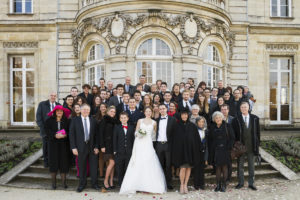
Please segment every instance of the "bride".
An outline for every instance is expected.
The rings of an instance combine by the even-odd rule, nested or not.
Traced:
[[[159,160],[153,147],[152,134],[156,134],[156,122],[151,119],[152,111],[151,107],[146,107],[144,112],[145,118],[138,121],[135,134],[136,136],[133,147],[131,159],[130,159],[127,170],[122,183],[120,191],[120,194],[132,194],[138,191],[142,192],[157,193],[166,193],[166,183],[164,173],[159,161]],[[145,131],[147,133],[144,135],[140,134],[139,130]]]

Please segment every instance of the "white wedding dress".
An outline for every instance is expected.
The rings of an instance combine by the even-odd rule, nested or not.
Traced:
[[[142,192],[156,193],[161,194],[166,192],[166,183],[164,173],[158,158],[155,151],[153,147],[152,136],[154,133],[154,122],[152,119],[152,123],[148,125],[144,123],[144,119],[142,119],[140,125],[140,129],[144,130],[148,133],[142,137],[136,137],[134,143],[132,154],[131,158],[120,189],[120,194],[133,194],[137,192],[137,191]]]

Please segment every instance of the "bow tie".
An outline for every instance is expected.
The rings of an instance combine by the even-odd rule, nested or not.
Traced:
[[[162,118],[159,120],[165,120],[167,118]]]
[[[128,129],[128,126],[124,126],[125,125],[122,126],[124,130],[124,128],[127,129]]]

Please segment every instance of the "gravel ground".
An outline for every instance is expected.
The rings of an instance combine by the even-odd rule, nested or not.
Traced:
[[[275,178],[273,179],[261,180],[256,182],[256,185],[259,191],[252,191],[245,187],[243,189],[239,190],[234,189],[234,184],[229,185],[226,193],[217,193],[213,191],[215,185],[207,185],[207,189],[204,191],[192,191],[188,194],[184,195],[179,194],[178,191],[173,192],[169,192],[166,194],[161,195],[151,194],[145,194],[139,193],[135,195],[125,196],[121,196],[117,193],[109,193],[91,192],[91,191],[79,193],[68,191],[58,190],[54,191],[50,190],[28,189],[22,189],[6,187],[0,187],[0,200],[40,200],[44,199],[59,200],[99,200],[103,199],[108,200],[116,200],[120,199],[131,200],[161,200],[165,199],[170,200],[188,200],[193,199],[202,200],[206,199],[239,200],[252,200],[256,199],[261,200],[295,200],[300,199],[300,180],[293,181],[289,181],[282,179]]]

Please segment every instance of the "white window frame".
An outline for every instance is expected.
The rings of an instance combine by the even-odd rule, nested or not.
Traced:
[[[280,0],[277,0],[277,15],[273,16],[272,11],[272,0],[270,0],[270,16],[272,17],[276,17],[283,18],[292,17],[292,0],[288,0],[288,15],[286,16],[281,16],[281,7]]]
[[[289,120],[280,120],[281,114],[281,110],[280,106],[281,104],[279,103],[277,103],[281,101],[281,92],[277,92],[276,96],[277,108],[277,120],[270,120],[270,124],[272,125],[281,124],[291,124],[292,120],[292,106],[293,108],[292,102],[293,90],[292,86],[293,86],[292,82],[293,78],[293,73],[292,68],[293,66],[291,57],[273,57],[273,56],[269,58],[269,64],[271,59],[277,59],[277,69],[270,69],[270,65],[269,68],[269,73],[273,72],[277,73],[278,86],[281,86],[281,73],[284,72],[288,72],[290,77],[289,84],[290,88],[289,97],[290,101],[289,102]],[[290,65],[289,70],[285,70],[281,69],[281,60],[283,59],[289,59],[289,61]],[[269,113],[270,111],[270,101],[269,103]]]
[[[27,118],[26,111],[24,111],[27,107],[26,96],[26,72],[29,71],[34,71],[34,68],[26,68],[26,57],[22,55],[13,55],[11,56],[10,57],[10,117],[11,125],[16,125],[31,126],[35,125],[35,122],[27,122]],[[15,72],[16,71],[21,71],[22,73],[22,93],[23,109],[23,122],[14,122],[13,115],[14,117],[13,108],[13,72]],[[16,57],[22,57],[22,68],[13,68],[13,58]]]
[[[94,76],[95,80],[93,81],[96,83],[94,84],[99,86],[99,80],[101,77],[105,78],[106,74],[106,67],[104,57],[106,55],[103,55],[103,58],[99,58],[97,59],[98,52],[98,48],[96,48],[96,45],[101,45],[103,48],[104,50],[104,46],[100,43],[98,43],[93,45],[92,45],[88,51],[87,57],[87,62],[84,64],[85,68],[85,79],[86,83],[90,83],[89,76],[89,69],[94,68]],[[95,47],[95,60],[88,60],[89,59],[90,51],[93,47],[94,45]],[[96,76],[98,75],[97,71],[98,71],[99,68],[103,74],[100,73],[100,77]],[[104,52],[105,54],[105,49]],[[102,69],[100,68],[103,68],[103,70]]]
[[[211,45],[212,51],[210,51],[211,55],[210,56],[211,59],[209,59],[205,57],[204,60],[203,67],[202,69],[204,70],[208,69],[202,73],[209,73],[208,72],[209,68],[211,71],[210,77],[209,76],[208,74],[205,76],[207,76],[207,80],[204,81],[206,81],[208,86],[212,87],[216,87],[219,80],[223,80],[223,72],[224,68],[221,61],[220,52],[218,48],[214,45],[213,44],[209,44],[206,49],[207,52]],[[217,80],[214,76],[216,76],[216,74],[214,72],[214,70],[219,70],[219,78],[221,79]],[[214,48],[217,52],[217,56],[219,61],[215,61],[214,58]],[[209,77],[210,81],[209,83]],[[206,51],[205,53],[207,53]]]
[[[138,62],[151,62],[152,64],[152,84],[155,84],[156,82],[156,74],[157,62],[170,62],[171,64],[171,83],[168,83],[168,87],[172,87],[172,86],[174,82],[174,75],[173,60],[173,56],[172,58],[173,53],[172,49],[170,47],[167,42],[160,38],[154,37],[153,38],[149,38],[141,42],[136,50],[136,58],[135,77],[135,83],[138,83],[138,79],[139,79],[137,72],[138,64]],[[170,51],[170,55],[156,55],[156,43],[157,39],[158,39],[164,42],[168,47]],[[150,40],[148,39],[152,39],[152,50],[151,55],[138,55],[138,51],[141,46],[144,42]],[[162,80],[165,81],[167,80]]]
[[[26,12],[26,8],[25,4],[26,0],[21,0],[22,2],[22,12],[14,12],[14,1],[16,0],[10,0],[10,13],[13,14],[33,14],[34,10],[33,12],[33,4],[34,0],[31,0],[31,12]]]

